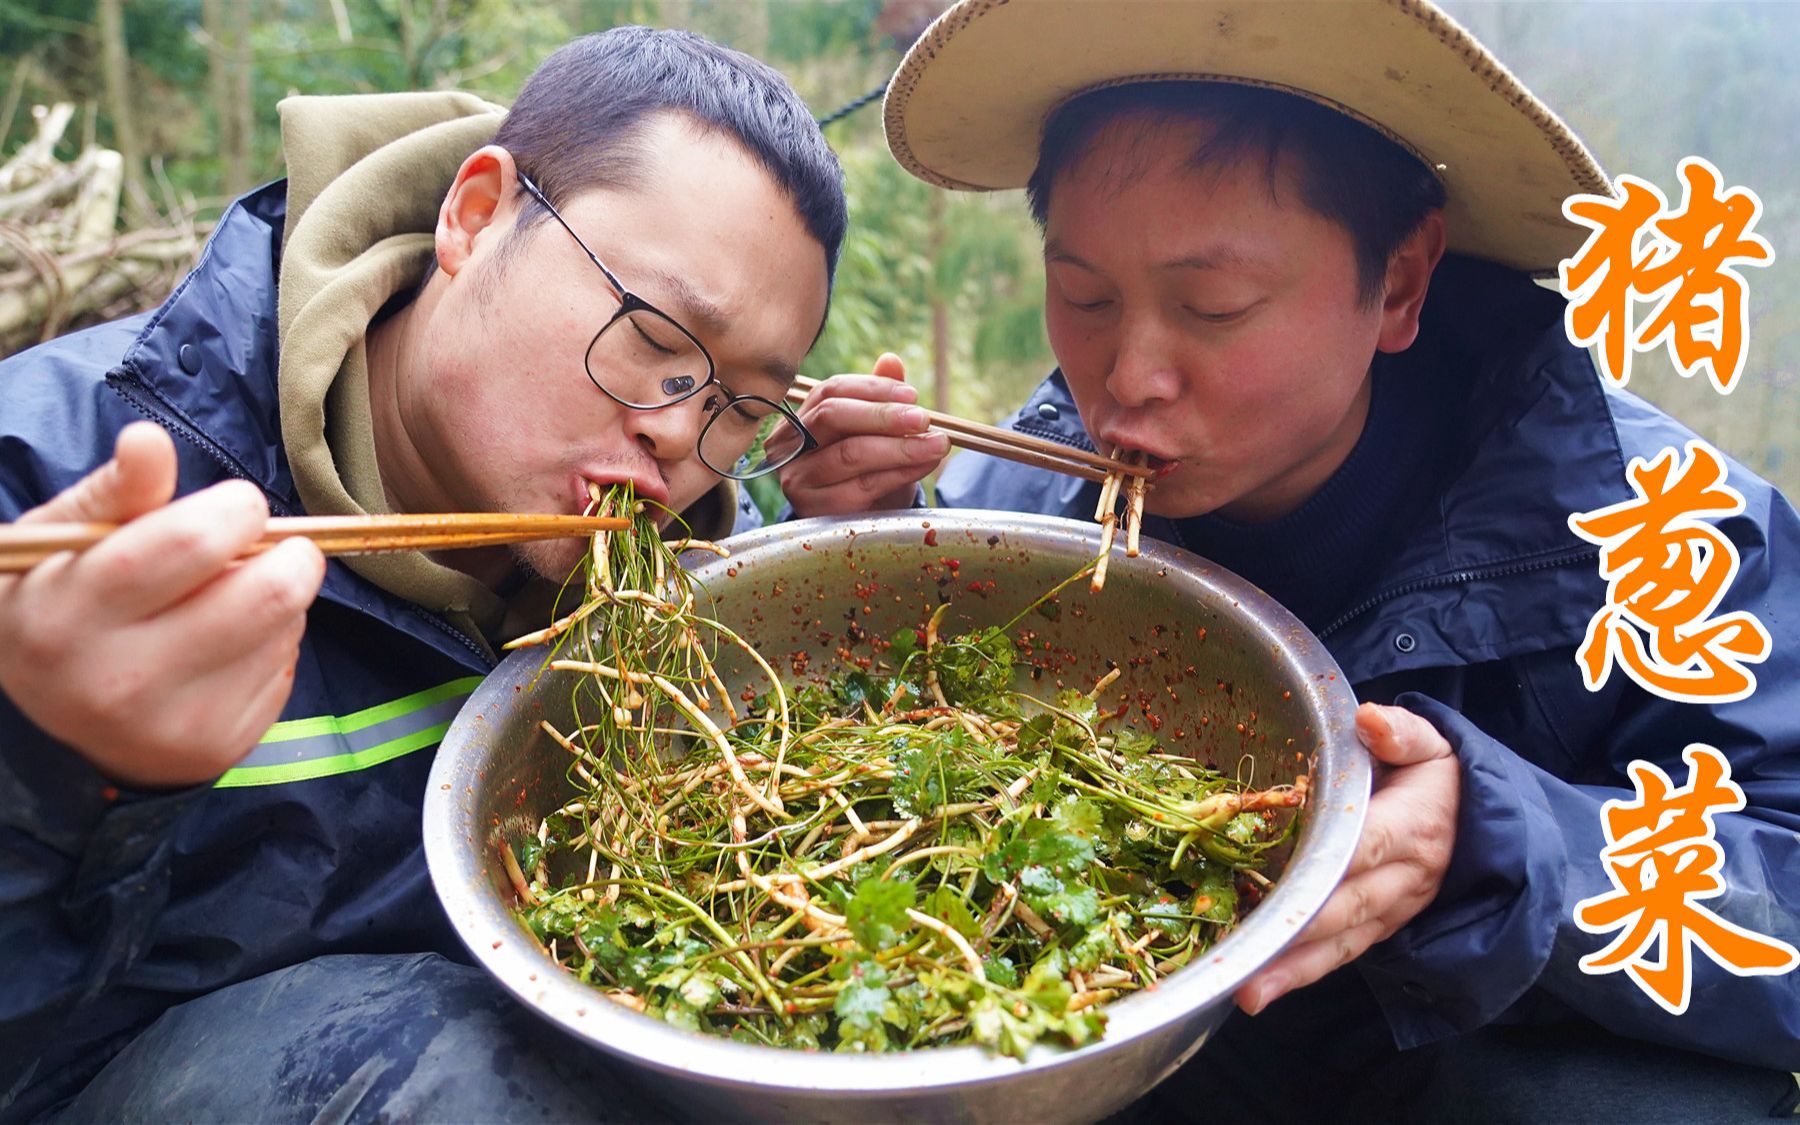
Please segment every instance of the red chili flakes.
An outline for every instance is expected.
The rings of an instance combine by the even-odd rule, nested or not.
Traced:
[[[935,529],[929,528],[925,531],[924,540],[924,544],[929,547],[936,547],[938,544],[937,533]]]

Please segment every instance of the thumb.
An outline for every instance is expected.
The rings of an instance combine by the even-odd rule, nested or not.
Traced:
[[[177,460],[172,438],[160,427],[150,422],[136,422],[124,428],[117,436],[113,458],[44,504],[21,515],[18,523],[55,522],[99,522],[122,523],[167,504],[173,497],[177,481]]]
[[[1376,759],[1389,765],[1402,766],[1452,755],[1451,748],[1436,728],[1423,718],[1403,708],[1364,702],[1358,707],[1355,720],[1358,737]]]
[[[882,354],[875,362],[872,368],[872,374],[880,377],[904,381],[906,376],[904,362],[896,353],[888,352]]]

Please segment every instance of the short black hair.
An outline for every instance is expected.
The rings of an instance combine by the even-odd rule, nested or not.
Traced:
[[[591,187],[627,188],[640,176],[646,155],[640,140],[649,117],[665,112],[679,113],[740,143],[788,195],[807,229],[825,250],[829,277],[834,274],[848,218],[841,167],[806,105],[779,72],[747,55],[685,31],[626,26],[583,36],[554,51],[530,76],[494,138],[555,204]],[[548,217],[540,207],[520,219],[520,229]]]
[[[1345,228],[1352,237],[1358,266],[1359,298],[1365,304],[1379,295],[1390,256],[1431,211],[1445,206],[1445,190],[1434,172],[1405,148],[1355,119],[1306,98],[1278,90],[1236,83],[1196,81],[1148,81],[1117,85],[1081,95],[1058,109],[1046,124],[1037,165],[1026,187],[1032,213],[1041,228],[1046,223],[1051,192],[1058,177],[1081,155],[1102,129],[1124,116],[1141,116],[1156,122],[1206,121],[1214,127],[1211,136],[1191,155],[1190,166],[1196,169],[1232,162],[1255,150],[1265,159],[1271,194],[1277,190],[1280,155],[1289,151],[1297,160],[1299,194],[1310,209]]]

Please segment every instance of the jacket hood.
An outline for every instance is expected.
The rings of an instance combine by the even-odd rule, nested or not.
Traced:
[[[285,161],[291,173],[278,288],[280,417],[283,441],[298,495],[309,512],[323,516],[387,512],[370,413],[365,337],[371,321],[395,294],[417,283],[433,253],[437,210],[462,160],[491,137],[503,115],[500,108],[460,93],[288,98],[280,104]],[[474,636],[499,628],[502,600],[476,580],[414,552],[350,557],[347,565],[377,586],[438,612]]]

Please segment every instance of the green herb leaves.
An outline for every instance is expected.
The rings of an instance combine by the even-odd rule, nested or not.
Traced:
[[[878,953],[894,945],[911,926],[906,912],[914,905],[916,890],[910,882],[898,879],[890,880],[870,875],[859,882],[845,909],[846,925],[855,941],[868,953]]]
[[[1072,689],[1047,702],[1014,694],[1015,644],[1000,627],[941,639],[942,609],[922,629],[901,629],[888,639],[890,665],[839,668],[824,682],[727,697],[713,679],[701,628],[733,641],[725,627],[701,618],[667,564],[622,550],[616,540],[594,558],[585,589],[609,610],[567,634],[593,677],[576,693],[585,725],[566,741],[578,794],[534,833],[507,841],[530,880],[520,918],[539,943],[570,971],[653,1018],[757,1043],[839,1051],[887,1051],[971,1041],[1019,1058],[1044,1042],[1078,1047],[1102,1033],[1106,1000],[1145,987],[1199,955],[1238,914],[1238,875],[1292,825],[1268,810],[1297,805],[1299,790],[1249,793],[1121,723],[1123,713]]]
[[[1010,697],[1014,672],[1015,648],[1010,638],[997,627],[989,627],[956,638],[940,645],[926,656],[946,699],[952,705],[996,715],[1017,715],[1017,705]]]

